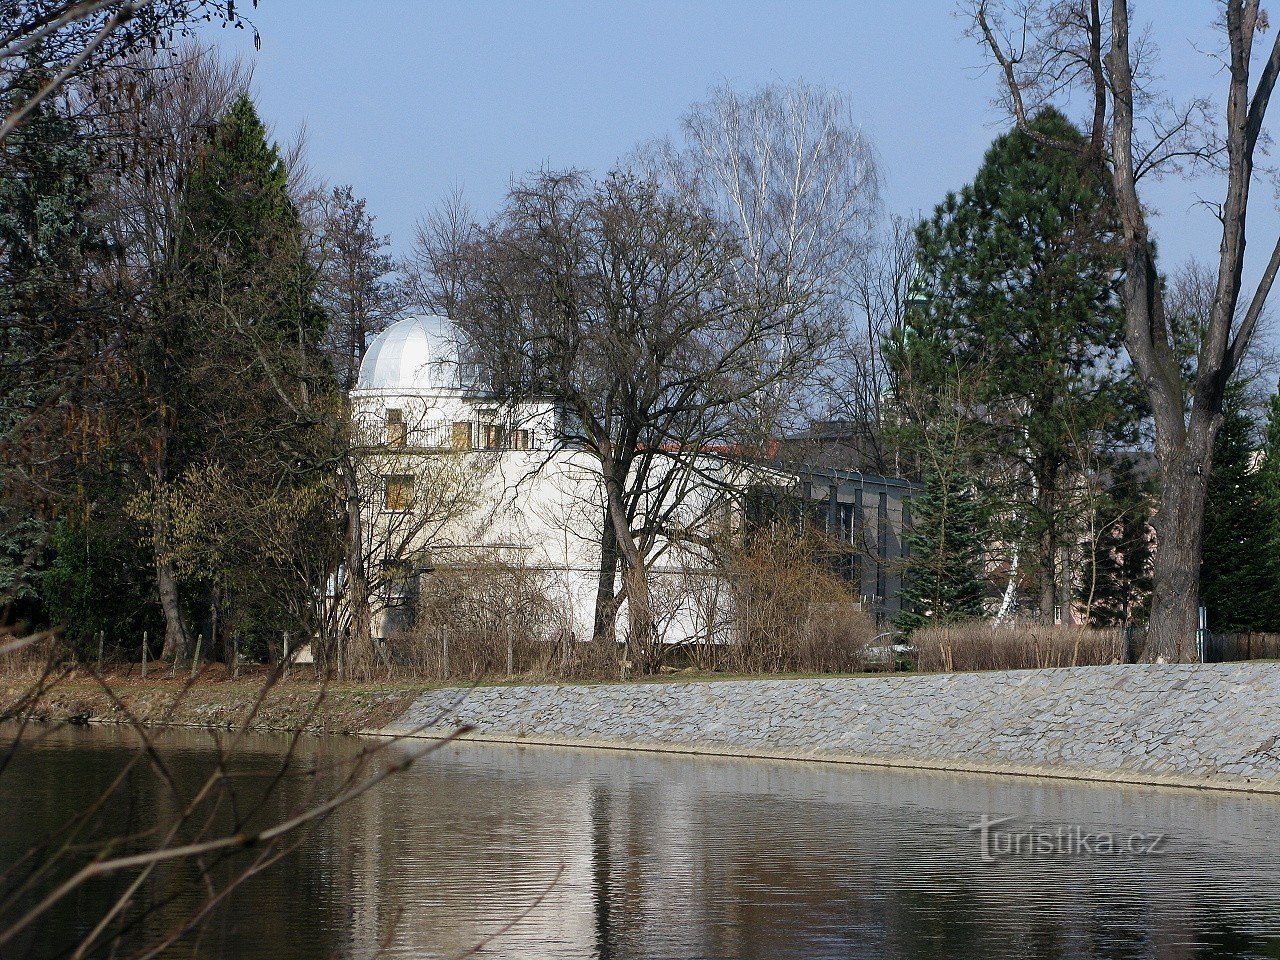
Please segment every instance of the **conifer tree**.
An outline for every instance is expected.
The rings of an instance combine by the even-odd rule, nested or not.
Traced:
[[[154,393],[155,421],[152,487],[145,506],[152,525],[159,596],[166,622],[164,655],[186,659],[194,646],[186,615],[193,598],[225,627],[232,602],[243,625],[265,627],[284,596],[272,596],[271,571],[288,558],[264,554],[254,513],[279,517],[303,501],[302,488],[321,482],[322,433],[302,411],[306,401],[331,390],[333,381],[319,349],[325,318],[315,299],[315,277],[306,255],[306,233],[289,190],[287,168],[247,95],[240,95],[224,114],[194,167],[182,198],[173,249],[156,303],[156,328],[141,354],[146,381]],[[271,499],[279,500],[280,510],[268,510]]]
[[[926,626],[953,623],[981,616],[986,587],[983,572],[987,527],[986,509],[975,491],[972,479],[964,475],[935,473],[926,480],[923,492],[910,502],[910,521],[903,534],[908,556],[903,577],[903,609],[894,619],[895,625],[908,632]]]
[[[971,185],[948,197],[918,230],[917,297],[902,338],[916,355],[916,370],[945,369],[947,360],[985,366],[983,393],[974,408],[985,421],[1002,426],[1003,435],[984,481],[999,477],[1007,486],[998,496],[1004,501],[1002,541],[1023,545],[1024,564],[1046,619],[1061,602],[1058,554],[1073,538],[1072,523],[1080,501],[1070,486],[1098,444],[1122,434],[1132,423],[1131,388],[1122,361],[1120,313],[1116,293],[1119,263],[1112,246],[1113,214],[1103,183],[1077,153],[1042,145],[1020,130],[996,139]],[[1032,119],[1035,131],[1055,142],[1079,141],[1082,135],[1062,114],[1048,108]],[[924,363],[918,353],[938,353],[940,362]]]
[[[1144,622],[1150,600],[1153,547],[1150,526],[1153,498],[1152,482],[1142,476],[1138,465],[1126,458],[1118,458],[1109,470],[1109,482],[1094,510],[1097,534],[1093,541],[1088,564],[1077,595],[1092,626],[1115,627]]]
[[[1222,428],[1217,436],[1205,515],[1200,582],[1201,604],[1207,609],[1209,628],[1216,632],[1268,631],[1280,627],[1280,547],[1274,514],[1267,493],[1269,475],[1258,467],[1258,424],[1245,405],[1243,385],[1237,381],[1229,387]]]

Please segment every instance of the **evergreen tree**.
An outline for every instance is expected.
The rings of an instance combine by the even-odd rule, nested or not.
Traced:
[[[303,585],[272,576],[289,559],[264,549],[262,516],[291,516],[296,504],[316,502],[310,487],[326,482],[324,434],[301,408],[333,390],[333,376],[319,348],[326,317],[315,300],[315,276],[307,257],[307,235],[288,187],[288,171],[248,96],[242,94],[227,109],[193,169],[180,206],[172,256],[157,299],[154,335],[141,348],[139,361],[156,410],[151,455],[152,484],[146,503],[156,557],[157,590],[166,623],[164,655],[186,659],[193,644],[187,613],[198,609],[224,628],[239,627],[279,630],[305,603],[290,604]]]
[[[1120,313],[1116,293],[1119,263],[1112,245],[1113,215],[1104,185],[1079,154],[1042,145],[1019,130],[995,140],[972,184],[947,198],[917,231],[919,274],[915,286],[917,297],[900,338],[913,360],[917,390],[931,391],[927,370],[945,370],[950,362],[982,366],[985,376],[971,413],[1003,428],[983,481],[999,479],[1008,486],[998,494],[1004,502],[1002,541],[1023,543],[1042,615],[1049,618],[1061,602],[1057,556],[1075,538],[1071,526],[1080,502],[1069,487],[1098,445],[1123,434],[1133,424],[1132,389],[1122,361]],[[1049,108],[1031,120],[1038,133],[1057,141],[1080,141],[1081,135],[1063,115]],[[932,364],[921,356],[935,354]]]
[[[923,626],[953,623],[982,616],[985,587],[983,572],[987,525],[987,512],[968,477],[952,474],[934,474],[926,480],[923,492],[910,503],[910,521],[903,534],[908,556],[903,573],[903,610],[894,619],[895,625],[909,633]]]
[[[1100,627],[1117,627],[1144,621],[1150,600],[1153,547],[1150,525],[1154,491],[1152,481],[1141,475],[1138,465],[1127,458],[1119,458],[1109,472],[1109,482],[1095,509],[1097,530],[1087,567],[1077,597],[1085,607],[1090,624]]]
[[[1207,609],[1209,628],[1215,632],[1264,631],[1280,629],[1280,543],[1277,539],[1277,523],[1267,495],[1268,475],[1258,468],[1258,425],[1245,405],[1243,385],[1238,382],[1229,386],[1222,427],[1216,440],[1205,515],[1200,582],[1201,604]]]
[[[82,360],[95,354],[94,336],[106,309],[94,285],[94,262],[105,250],[95,218],[91,160],[79,127],[57,100],[45,100],[4,141],[0,151],[0,444],[5,452],[0,468],[0,621],[7,604],[35,596],[36,566],[50,529],[46,520],[60,491],[64,492],[74,465],[67,436],[84,389]],[[25,102],[48,77],[34,64],[21,71],[0,111],[6,116],[16,103]]]
[[[1280,551],[1280,388],[1268,398],[1259,472],[1264,516],[1275,532],[1277,550]],[[1280,624],[1280,610],[1276,618]]]

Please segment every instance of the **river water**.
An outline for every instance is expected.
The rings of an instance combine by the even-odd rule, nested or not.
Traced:
[[[282,862],[239,887],[202,935],[166,952],[173,957],[273,958],[388,957],[635,958],[1280,958],[1280,799],[1225,793],[633,753],[476,744],[448,746],[335,813]],[[83,728],[62,731],[19,753],[0,776],[0,866],[12,864],[36,839],[53,834],[118,772],[136,746],[126,730]],[[91,884],[2,952],[4,956],[58,957],[99,916],[107,891]],[[145,828],[172,815],[172,794],[151,774],[131,776],[94,825],[99,837]],[[168,731],[160,746],[182,792],[206,777],[215,754],[207,732]],[[201,895],[183,876],[172,875],[138,892],[153,910],[139,915],[133,943],[157,937],[166,917]],[[289,740],[255,736],[237,755],[230,773],[251,785],[268,781]],[[289,776],[282,780],[263,816],[281,816],[305,803],[310,778]],[[346,739],[307,741],[298,764],[343,760],[363,745]],[[379,763],[415,747],[393,744]]]

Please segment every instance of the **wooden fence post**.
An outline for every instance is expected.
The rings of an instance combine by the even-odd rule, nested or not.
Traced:
[[[196,643],[193,652],[191,666],[191,679],[194,680],[197,675],[198,666],[203,636],[203,629],[197,635]]]

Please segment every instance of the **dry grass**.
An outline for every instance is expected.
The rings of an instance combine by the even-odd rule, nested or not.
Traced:
[[[920,672],[939,672],[1024,669],[1112,664],[1121,662],[1123,650],[1123,634],[1121,630],[1096,630],[1066,625],[1051,626],[1022,624],[997,627],[986,621],[973,621],[966,623],[923,629],[913,634],[911,641],[918,651],[918,668]]]

